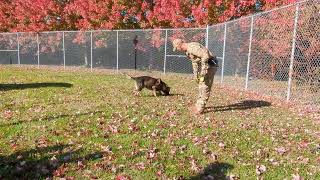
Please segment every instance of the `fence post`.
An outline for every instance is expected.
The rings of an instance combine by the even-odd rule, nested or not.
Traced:
[[[223,52],[222,62],[221,77],[221,85],[223,83],[224,73],[224,68],[225,56],[226,42],[227,27],[227,23],[225,23],[224,33],[224,37]]]
[[[38,60],[38,68],[40,68],[40,46],[39,37],[39,33],[37,33],[37,50],[38,58],[37,56]]]
[[[18,65],[20,65],[21,64],[20,59],[20,46],[19,37],[19,33],[17,33],[17,51]]]
[[[119,46],[119,41],[118,40],[119,32],[117,29],[116,33],[117,31],[116,36],[117,34],[116,41],[117,41],[116,45],[117,43],[116,48],[116,70],[118,74],[119,68],[119,50],[118,52]]]
[[[209,34],[209,25],[207,25],[206,30],[206,48],[208,48],[208,42],[209,38],[208,40]]]
[[[165,42],[164,57],[164,75],[166,72],[166,66],[167,52],[167,30],[165,30]]]
[[[293,70],[293,64],[295,51],[296,39],[297,27],[298,23],[299,9],[299,3],[297,3],[296,8],[295,14],[293,34],[292,45],[291,54],[289,70],[288,89],[287,87],[287,103],[290,99],[291,93],[292,82]]]
[[[91,46],[90,52],[91,64],[90,68],[92,72],[93,62],[93,37],[92,36],[93,32],[91,30],[90,35],[90,45],[91,43],[90,48]]]
[[[250,33],[249,48],[248,57],[247,66],[246,79],[245,86],[245,90],[247,90],[248,89],[249,75],[250,68],[251,54],[252,38],[253,34],[253,28],[254,16],[251,17]]]
[[[62,37],[63,43],[63,60],[64,70],[65,68],[66,61],[65,56],[65,32],[63,32],[63,39]]]

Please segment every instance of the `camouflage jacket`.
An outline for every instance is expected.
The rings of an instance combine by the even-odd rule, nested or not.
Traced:
[[[200,74],[200,77],[205,77],[205,75],[206,75],[210,65],[209,66],[208,60],[214,57],[212,53],[205,47],[199,43],[197,42],[189,42],[191,43],[187,43],[187,47],[186,54],[188,58],[192,61],[193,71],[194,74],[197,79]],[[199,70],[199,66],[201,66],[201,69],[199,73]]]

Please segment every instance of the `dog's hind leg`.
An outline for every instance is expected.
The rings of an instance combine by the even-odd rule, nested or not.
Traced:
[[[135,82],[135,91],[139,91],[139,89],[138,82]]]
[[[135,96],[139,95],[141,90],[142,90],[141,85],[140,86],[138,82],[135,82],[135,90],[133,91],[134,95],[137,95]]]

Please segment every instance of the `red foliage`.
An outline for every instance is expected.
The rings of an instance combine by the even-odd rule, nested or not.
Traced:
[[[257,11],[256,4],[257,0],[219,0],[215,1],[205,0],[202,1],[198,0],[191,1],[183,0],[117,0],[71,0],[67,1],[49,0],[2,0],[0,3],[0,31],[22,32],[20,31],[35,32],[61,30],[79,30],[114,29],[148,28],[189,27],[203,27],[207,25],[225,21],[252,13]],[[282,0],[278,1],[272,0],[260,0],[261,4],[261,10],[269,9],[278,6],[294,2],[294,0]],[[148,43],[155,47],[159,47],[164,43],[164,39],[160,31],[155,31]],[[49,49],[53,50],[57,48],[58,44],[57,40],[61,39],[61,35],[52,36],[44,43],[52,43],[53,47],[45,47],[40,50],[45,51]],[[97,47],[106,47],[106,38],[100,38],[99,35],[94,35],[95,40],[93,44]],[[79,33],[75,36],[74,43],[86,43],[85,33]],[[191,36],[189,35],[182,32],[175,31],[171,38],[176,37],[182,38]],[[197,41],[201,40],[205,35],[197,33],[190,35]],[[286,24],[281,19],[277,18],[274,23]],[[22,35],[20,41],[24,41]]]
[[[10,31],[10,30],[12,26],[12,10],[13,6],[11,6],[10,2],[6,0],[2,0],[1,2],[0,0],[0,31]]]
[[[0,31],[34,31],[36,32],[48,30],[79,30],[102,29],[117,29],[171,27],[202,27],[206,25],[224,21],[249,14],[257,11],[256,4],[257,0],[250,0],[246,1],[240,0],[230,0],[224,1],[220,0],[214,1],[207,0],[201,1],[197,0],[193,1],[179,0],[137,0],[133,1],[129,0],[72,0],[68,1],[46,0],[2,0],[0,3]],[[279,1],[271,0],[261,0],[261,9],[264,10],[278,6],[295,2],[295,0],[283,0]]]
[[[23,31],[28,31],[37,32],[49,30],[56,30],[61,29],[63,22],[62,23],[63,8],[62,4],[58,4],[55,0],[15,0],[11,1],[12,10],[13,10],[11,19],[13,19],[12,24],[12,28],[9,30],[14,32]]]

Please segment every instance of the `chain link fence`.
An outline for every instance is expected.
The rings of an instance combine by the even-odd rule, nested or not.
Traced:
[[[219,69],[215,78],[215,82],[246,90],[252,90],[264,94],[311,105],[320,106],[320,3],[316,0],[309,0],[250,16],[204,28],[174,29],[89,31],[85,32],[76,31],[29,33],[0,33],[0,64],[18,64],[70,66],[80,66],[90,68],[112,69],[116,71],[130,69],[149,71],[159,71],[165,73],[177,73],[192,74],[192,69],[191,63],[182,52],[173,52],[172,41],[176,38],[180,38],[188,42],[195,41],[207,46],[217,57],[219,61]]]

